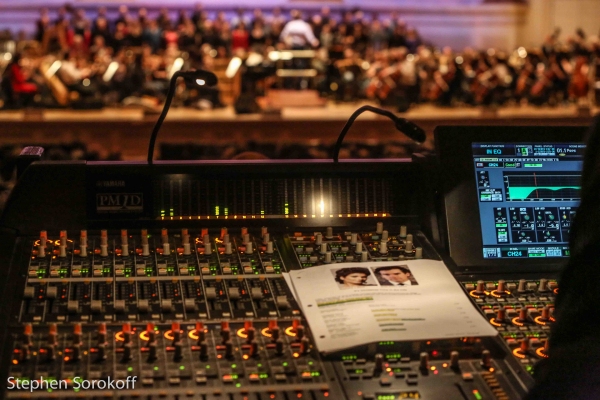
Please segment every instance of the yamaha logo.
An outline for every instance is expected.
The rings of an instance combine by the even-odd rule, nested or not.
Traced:
[[[97,194],[96,199],[96,206],[98,212],[143,212],[143,193],[111,193],[109,194]]]

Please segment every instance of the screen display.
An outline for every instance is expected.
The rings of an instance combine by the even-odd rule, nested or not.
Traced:
[[[581,174],[585,144],[579,143],[472,143],[472,150],[483,242],[483,258],[488,259],[557,257],[568,257],[570,253],[568,245],[571,224],[580,200],[581,184]]]

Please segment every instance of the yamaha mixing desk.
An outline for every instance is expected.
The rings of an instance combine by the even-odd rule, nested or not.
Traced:
[[[439,159],[388,160],[351,162],[226,162],[154,163],[35,162],[28,166],[13,190],[1,220],[2,304],[1,375],[4,398],[224,399],[363,399],[376,400],[415,399],[521,399],[533,382],[531,375],[536,360],[544,357],[557,289],[556,273],[568,252],[568,225],[576,210],[578,160],[559,175],[557,148],[563,141],[577,151],[568,157],[581,157],[581,130],[543,132],[541,128],[508,133],[486,128],[442,128],[438,133]],[[440,339],[431,331],[431,340],[375,342],[333,353],[320,352],[301,309],[282,273],[344,262],[402,261],[418,259],[443,260],[476,306],[498,331],[497,337]],[[565,181],[531,185],[525,163],[548,165],[535,176],[566,175]],[[534,146],[541,141],[555,155],[513,155],[516,146]],[[564,202],[555,206],[540,186],[561,185]],[[503,153],[488,157],[477,152],[492,143]],[[522,169],[507,164],[521,162]]]

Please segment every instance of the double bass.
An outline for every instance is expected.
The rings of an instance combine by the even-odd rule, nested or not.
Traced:
[[[400,77],[400,72],[397,66],[393,65],[382,69],[371,80],[368,86],[366,87],[365,92],[368,98],[376,98],[380,101],[385,101],[393,90],[397,87],[397,82]]]
[[[583,56],[578,56],[575,62],[575,65],[569,86],[569,96],[575,100],[583,98],[587,96],[589,92],[590,84],[589,77],[589,63],[587,57]]]

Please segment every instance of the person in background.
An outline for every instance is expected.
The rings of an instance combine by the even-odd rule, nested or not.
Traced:
[[[556,321],[552,326],[549,342],[548,358],[536,364],[534,378],[536,382],[525,399],[530,400],[587,400],[600,398],[600,343],[598,339],[600,332],[600,321],[597,309],[600,299],[600,292],[597,287],[600,277],[600,183],[600,115],[597,115],[589,132],[583,166],[581,188],[581,202],[572,226],[570,237],[571,256],[558,281],[559,289],[556,299],[554,314]]]
[[[208,20],[207,19],[207,16],[202,4],[200,3],[196,3],[194,7],[194,11],[192,16],[191,19],[196,28],[201,31],[203,29],[204,21]]]
[[[245,53],[249,48],[249,33],[244,23],[240,21],[234,30],[233,30],[231,38],[232,40],[232,51],[234,54],[239,50],[243,50]]]
[[[130,18],[129,13],[128,7],[125,5],[120,5],[118,11],[118,16],[114,23],[115,23],[115,26],[119,23],[127,24]]]
[[[12,106],[28,106],[33,104],[34,96],[38,91],[38,87],[36,84],[29,81],[26,74],[21,65],[22,58],[20,53],[15,53],[10,63],[5,70],[2,81],[3,88],[6,91],[10,91],[9,96],[12,98],[8,99]]]
[[[98,8],[97,12],[96,17],[93,22],[93,26],[94,28],[97,24],[98,19],[104,19],[108,23],[107,11],[106,7],[102,6]]]
[[[141,27],[144,28],[147,26],[149,21],[146,8],[143,7],[138,10],[138,17],[137,19]]]
[[[48,29],[50,25],[50,20],[47,8],[42,8],[40,12],[40,18],[36,22],[36,32],[34,37],[37,42],[42,42],[45,33]]]
[[[92,28],[92,38],[99,36],[103,37],[104,41],[107,45],[112,47],[112,37],[109,26],[108,20],[104,16],[100,16],[94,20],[94,24]]]
[[[167,31],[169,28],[173,26],[170,15],[169,14],[169,10],[166,8],[161,8],[159,15],[156,20],[158,25],[163,31]]]
[[[268,25],[271,25],[276,24],[282,26],[284,26],[286,22],[286,18],[285,17],[282,13],[281,8],[277,7],[275,8],[274,8],[270,19],[268,19]]]
[[[280,36],[280,40],[286,44],[290,48],[294,50],[299,50],[306,49],[310,47],[316,47],[320,44],[317,38],[316,38],[310,25],[306,22],[302,20],[302,16],[299,10],[292,10],[291,14],[292,20],[286,24]]]
[[[142,39],[143,43],[147,44],[151,49],[154,54],[159,49],[161,45],[162,35],[162,31],[158,24],[156,20],[150,19],[142,34]]]
[[[251,22],[252,22],[249,17],[245,16],[245,10],[242,8],[238,8],[236,11],[236,15],[231,19],[230,24],[231,26],[236,27],[241,23],[242,23],[246,26],[250,26]]]

